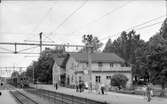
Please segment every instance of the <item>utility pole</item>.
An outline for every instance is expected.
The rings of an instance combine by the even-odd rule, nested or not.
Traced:
[[[42,33],[43,35],[42,31],[39,35],[40,41],[40,55],[42,51]]]
[[[40,46],[39,44],[40,48],[40,53],[39,54],[43,53],[42,52],[42,37],[43,33],[41,31],[39,34],[39,40],[40,44],[39,42]],[[33,80],[36,80],[34,79],[35,77],[34,67],[33,65]],[[36,84],[36,90],[37,88],[37,82]],[[36,81],[38,81],[37,78]]]
[[[167,17],[167,0],[164,0],[165,4],[165,9],[166,19]]]
[[[92,65],[91,54],[92,50],[92,46],[90,44],[86,46],[88,47],[87,48],[88,62],[88,73],[89,79],[90,91],[92,91],[92,67],[91,63]]]
[[[167,17],[167,0],[165,0],[165,4],[166,12],[166,19]]]
[[[92,44],[93,36],[91,35],[84,35],[84,37],[83,37],[86,44],[86,48],[88,61],[88,80],[87,80],[89,84],[89,89],[92,93],[92,66],[91,68],[92,64],[91,56],[92,50]]]
[[[34,73],[35,75],[34,70],[34,66],[32,66],[33,68],[33,84],[35,84],[35,76]]]

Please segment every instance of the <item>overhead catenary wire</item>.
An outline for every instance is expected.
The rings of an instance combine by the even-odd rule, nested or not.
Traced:
[[[20,36],[24,34],[25,35],[30,35],[35,33],[22,33],[16,32],[12,32],[0,31],[1,34],[9,35],[13,35],[13,34],[17,35],[21,35]]]
[[[148,23],[152,22],[165,17],[165,15],[164,15],[157,17],[150,20],[144,22],[140,24],[132,26],[132,27],[122,31],[127,31],[135,29],[136,30],[140,30],[151,27],[155,25],[157,25],[163,22],[163,21],[158,22],[150,24],[149,25]],[[108,35],[108,36],[101,39],[99,40],[104,40],[110,37],[112,37],[116,35],[120,35],[122,33],[120,32],[114,35]],[[141,26],[142,26],[144,26],[142,28]],[[147,26],[145,26],[142,25],[145,25]],[[148,25],[146,25],[146,24],[148,24]]]
[[[36,48],[38,48],[38,46],[34,46],[34,47],[27,48],[17,51],[20,52],[21,52],[29,50]]]
[[[54,7],[50,7],[49,9],[41,19],[37,25],[36,23],[36,25],[32,31],[32,34],[35,30],[36,32],[36,28],[37,30],[42,23],[47,17],[52,10],[53,8]]]
[[[158,19],[164,18],[166,16],[164,15],[157,17],[150,20],[144,22],[140,24],[132,26],[131,28],[125,30],[127,31],[134,28],[139,27],[143,25],[147,24],[154,21]]]
[[[115,8],[110,10],[106,13],[98,18],[91,21],[86,24],[86,25],[79,27],[79,29],[81,29],[90,24],[97,23],[98,21],[111,14],[124,7],[130,3],[131,2],[133,1],[129,1]],[[72,33],[75,33],[80,30],[75,30],[77,31],[73,31]]]
[[[167,0],[165,0],[165,4],[166,14],[166,19],[167,17]]]
[[[150,27],[151,27],[158,24],[163,23],[163,21],[159,21],[161,22],[152,23],[154,24],[147,25],[143,27],[135,29],[138,30],[144,29]]]
[[[58,25],[55,31],[57,31],[60,27],[64,25],[67,20],[68,22],[69,18],[70,18],[76,13],[86,4],[88,0],[86,0],[76,9],[68,16]]]
[[[14,52],[11,50],[6,48],[0,47],[0,49],[10,52]]]
[[[151,27],[157,25],[161,23],[163,23],[163,21],[159,21],[161,22],[157,22],[149,25],[143,26],[145,27],[138,28],[135,30],[140,30]],[[119,33],[111,35],[108,35],[108,36],[101,39],[98,39],[102,41],[103,40],[107,39],[111,37],[115,37],[121,34],[121,32],[119,32]]]
[[[76,13],[86,4],[88,0],[86,0],[76,9],[68,16],[58,25],[54,31],[56,31],[68,21],[72,16]],[[55,43],[56,42],[49,37],[50,36],[44,36],[53,42]]]
[[[43,35],[43,36],[48,39],[53,43],[57,43],[52,39],[46,34]]]
[[[28,52],[30,53],[26,52],[24,53],[20,52],[22,53],[16,53],[19,54],[40,54],[38,53],[32,53]],[[13,54],[15,52],[11,53],[13,52],[0,52],[1,55],[1,53],[4,54]]]

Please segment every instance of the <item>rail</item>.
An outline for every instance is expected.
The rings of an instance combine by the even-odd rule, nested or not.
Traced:
[[[51,103],[56,104],[107,104],[106,102],[102,102],[93,100],[86,98],[79,97],[71,95],[69,95],[57,92],[50,91],[42,89],[28,89],[24,90],[26,91],[33,94],[37,95],[43,98],[45,98],[51,102]]]
[[[38,103],[32,99],[27,96],[16,90],[17,91],[10,91],[10,92],[15,99],[21,104],[40,104]]]

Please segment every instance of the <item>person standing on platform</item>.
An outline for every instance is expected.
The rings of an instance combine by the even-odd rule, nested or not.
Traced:
[[[58,87],[58,84],[57,83],[55,85],[57,91]]]
[[[145,84],[143,87],[143,95],[145,100],[146,96],[146,93],[147,89],[146,91],[147,88]]]
[[[105,87],[103,83],[101,86],[101,93],[104,94],[104,87]]]
[[[148,84],[146,89],[147,101],[150,102],[151,100],[151,86]]]
[[[80,81],[79,84],[79,92],[82,92],[82,85]]]

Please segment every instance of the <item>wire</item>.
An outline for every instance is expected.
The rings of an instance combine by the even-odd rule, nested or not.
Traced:
[[[32,33],[36,31],[42,23],[47,17],[51,11],[52,11],[53,7],[50,7],[49,9],[41,19],[37,25],[36,23],[36,25],[32,31]],[[28,39],[27,37],[26,39]]]
[[[163,23],[163,21],[159,21],[161,22],[152,23],[154,24],[147,25],[143,27],[135,29],[138,30],[144,29],[150,27],[151,27],[158,24]]]
[[[0,52],[1,55],[1,53],[4,54],[6,53],[7,54],[14,54],[14,52]],[[26,52],[28,53],[15,53],[18,54],[41,54],[39,53],[30,53]]]
[[[43,36],[48,39],[53,43],[57,43],[48,36],[45,36],[45,33]]]
[[[4,32],[0,31],[1,34],[12,34],[23,35],[21,34],[30,35],[35,33],[21,33],[9,32]]]
[[[65,22],[69,20],[69,18],[70,18],[78,11],[86,4],[88,0],[87,0],[84,2],[76,9],[67,17],[57,26],[56,31],[63,25],[64,25]]]
[[[135,30],[141,30],[146,28],[151,27],[158,24],[163,23],[163,21],[159,21],[161,22],[157,22],[149,25],[143,26],[145,27],[138,28]],[[98,40],[102,40],[100,41],[110,38],[108,37],[113,37],[115,34],[114,35],[110,35],[104,38]],[[115,35],[120,35],[122,33],[120,32]]]
[[[20,50],[17,52],[22,52],[28,50],[40,47],[38,46],[34,46],[36,47],[32,47]]]
[[[5,50],[9,52],[14,52],[12,50],[1,47],[0,48],[0,49]]]
[[[88,0],[84,0],[86,1],[84,2],[76,9],[67,17],[58,25],[55,31],[56,31],[67,22],[65,21],[68,21],[69,19],[70,18],[77,12],[86,4]],[[56,42],[49,37],[50,36],[44,36],[53,42],[55,43]],[[54,37],[54,36],[53,35],[53,37]]]
[[[127,5],[131,2],[133,1],[129,1],[124,4],[122,4],[122,5],[115,8],[106,13],[97,19],[96,19],[92,21],[91,21],[85,25],[80,27],[80,29],[83,28],[88,25],[96,22],[97,24],[97,20],[98,21],[109,15],[114,12],[122,8]],[[78,30],[76,31],[71,32],[74,33],[78,31],[80,30]]]
[[[143,27],[139,27],[141,26],[149,23],[158,19],[165,17],[163,14],[163,16],[157,17],[142,23],[134,26],[131,27],[133,28],[129,28],[124,31],[128,31],[128,30],[136,28],[135,30],[141,30],[146,28],[151,27],[158,24],[162,23],[162,21],[151,24],[147,25]],[[115,35],[110,35],[106,37],[99,40],[104,40],[109,37],[113,37]],[[121,32],[118,32],[120,33],[117,33],[118,36]],[[137,28],[138,27],[140,28]]]
[[[52,10],[54,8],[53,7],[49,8],[49,9],[39,22],[35,27],[32,32],[34,32],[41,24],[46,18]]]
[[[133,26],[131,26],[133,27],[126,30],[127,31],[136,27],[138,27],[149,23],[158,19],[166,17],[165,16],[164,14],[163,16],[157,17],[152,19],[140,24]]]

